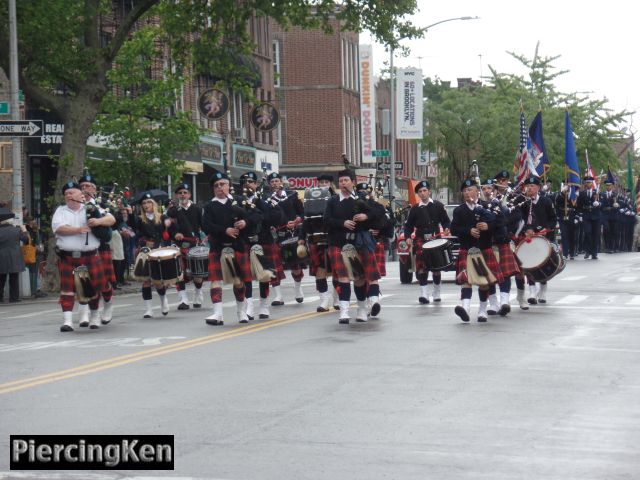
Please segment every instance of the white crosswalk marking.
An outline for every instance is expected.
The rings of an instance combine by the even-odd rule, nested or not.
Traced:
[[[585,295],[568,295],[555,302],[557,304],[576,304],[581,302],[587,298],[589,297]]]
[[[626,302],[626,305],[640,305],[640,295],[634,295],[632,299],[630,301]]]
[[[634,276],[629,276],[627,277],[621,277],[617,278],[617,281],[620,282],[632,282],[636,281],[638,277]]]
[[[569,277],[563,276],[559,276],[558,275],[557,280],[566,281],[574,281],[581,280],[587,278],[587,276],[585,275],[581,275],[579,276],[567,276]]]

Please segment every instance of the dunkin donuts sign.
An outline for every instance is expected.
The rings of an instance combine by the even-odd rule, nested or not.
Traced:
[[[290,189],[304,189],[313,187],[317,186],[317,176],[289,176],[287,177]]]

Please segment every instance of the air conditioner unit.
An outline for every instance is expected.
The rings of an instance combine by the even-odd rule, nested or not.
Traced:
[[[233,129],[233,136],[237,139],[245,139],[246,137],[246,131],[244,127],[240,128]]]

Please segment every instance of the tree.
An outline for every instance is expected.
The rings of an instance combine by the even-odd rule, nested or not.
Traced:
[[[493,175],[501,169],[512,170],[519,142],[519,104],[523,106],[529,123],[540,108],[543,113],[546,149],[551,163],[550,177],[556,186],[564,179],[564,109],[569,108],[581,165],[584,166],[584,151],[588,150],[591,163],[596,173],[605,170],[609,162],[618,161],[611,146],[613,142],[621,138],[620,124],[630,112],[614,112],[608,108],[606,99],[594,99],[585,94],[559,92],[552,82],[567,71],[555,71],[553,64],[559,57],[539,57],[537,47],[532,61],[521,55],[510,54],[530,70],[526,77],[496,72],[493,67],[486,86],[472,86],[453,90],[448,83],[429,79],[425,83],[427,128],[425,132],[425,141],[429,148],[440,151],[438,167],[446,176],[448,185],[455,193],[463,179],[470,175],[471,160],[478,160],[482,179]]]

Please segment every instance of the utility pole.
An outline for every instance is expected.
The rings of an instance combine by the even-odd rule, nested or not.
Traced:
[[[16,4],[15,0],[9,0],[10,55],[10,100],[13,120],[20,120],[19,99],[18,61],[17,38],[17,23]],[[22,187],[22,141],[20,137],[13,137],[12,142],[12,166],[13,170],[12,179],[12,209],[15,215],[16,222],[19,226],[23,224],[23,217],[22,208],[23,204]]]

